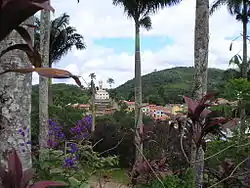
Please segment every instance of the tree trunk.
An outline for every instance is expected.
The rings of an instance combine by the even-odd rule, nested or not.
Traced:
[[[141,141],[141,136],[140,136],[143,132],[142,112],[141,110],[142,102],[142,95],[141,76],[141,65],[140,46],[140,26],[138,22],[136,22],[135,25],[135,140],[136,150],[135,161],[139,161],[143,159],[142,158],[141,152],[143,152],[143,144]],[[140,149],[140,151],[137,150]]]
[[[245,2],[245,0],[243,2],[243,15],[244,13],[243,18],[243,57],[242,68],[241,73],[242,71],[242,76],[243,78],[247,78],[248,68],[249,68],[247,60],[247,25],[248,21],[247,12],[247,2]]]
[[[242,61],[241,74],[242,78],[247,78],[249,65],[248,66],[247,53],[247,25],[248,21],[247,10],[247,2],[244,0],[243,1],[243,18],[242,22],[243,28],[243,57]],[[246,112],[245,108],[240,107],[240,121],[241,119],[240,131],[241,135],[244,134],[245,134],[246,124],[245,120]]]
[[[194,90],[193,94],[195,99],[198,100],[202,98],[202,96],[206,94],[207,90],[207,82],[208,60],[208,55],[209,33],[209,0],[196,0],[196,10],[195,25],[194,58],[194,62],[196,71],[194,79]],[[191,163],[195,171],[196,175],[196,184],[198,188],[202,187],[203,180],[204,158],[204,152],[201,146],[198,149],[194,143],[192,143],[191,158]],[[192,160],[195,160],[195,163],[192,163]]]
[[[1,162],[6,162],[3,156],[4,152],[14,147],[18,152],[24,169],[27,169],[33,166],[32,165],[30,145],[25,146],[21,146],[21,144],[30,141],[31,137],[30,133],[31,121],[30,117],[31,113],[31,100],[32,78],[32,73],[25,74],[15,73],[7,73],[0,76],[0,113],[1,127],[0,144],[1,152],[0,154],[1,158]],[[23,51],[15,50],[9,52],[3,56],[0,60],[0,72],[8,69],[19,68],[25,68],[32,67],[31,63]],[[0,52],[4,49],[11,45],[25,42],[23,40],[18,33],[14,31],[2,41],[0,43]],[[34,24],[34,20],[32,16],[25,22],[29,24]],[[24,138],[19,132],[19,129],[26,129]],[[32,38],[34,33],[33,29],[27,28]]]
[[[39,121],[40,125],[39,130],[39,144],[40,148],[47,148],[48,134],[49,129],[48,124],[48,117],[49,119],[48,110],[48,78],[42,77],[40,75],[39,80]],[[40,51],[42,59],[42,67],[49,67],[49,51],[50,31],[50,13],[51,12],[42,10],[40,19],[41,24],[40,33]]]
[[[92,104],[91,108],[92,114],[92,121],[91,132],[94,132],[95,130],[95,85],[93,79],[91,80],[91,84],[92,98],[91,100]]]
[[[53,100],[52,85],[52,78],[48,78],[48,102],[49,106],[52,106],[53,104]],[[49,68],[52,68],[51,63],[49,63]]]

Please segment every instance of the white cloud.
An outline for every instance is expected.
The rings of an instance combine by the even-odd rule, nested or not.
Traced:
[[[66,11],[71,17],[71,24],[75,26],[80,33],[84,36],[87,44],[87,49],[84,51],[74,51],[60,61],[57,67],[64,68],[84,77],[87,80],[89,80],[88,75],[92,72],[96,72],[98,82],[101,78],[105,82],[109,76],[115,79],[115,86],[121,84],[127,80],[133,78],[134,74],[134,57],[126,52],[116,54],[114,49],[106,48],[94,44],[92,39],[98,39],[110,37],[134,37],[134,28],[133,21],[125,16],[121,7],[113,7],[112,0],[92,1],[86,1],[80,0],[79,4],[73,1],[63,0],[54,0],[53,5],[56,10],[55,16],[59,16]],[[167,45],[156,53],[148,50],[142,52],[142,70],[143,74],[151,72],[155,69],[159,70],[176,66],[193,66],[193,53],[195,6],[195,1],[184,1],[177,6],[163,9],[157,14],[152,16],[153,29],[149,31],[142,30],[142,36],[158,36],[169,37],[174,40],[174,45]],[[214,13],[210,20],[210,28],[209,67],[228,68],[228,60],[241,49],[241,41],[234,42],[233,51],[229,51],[230,40],[225,38],[239,36],[242,29],[241,23],[235,21],[234,17],[231,16],[224,7]],[[68,83],[73,83],[72,80],[67,80]],[[132,50],[135,47],[131,46]]]

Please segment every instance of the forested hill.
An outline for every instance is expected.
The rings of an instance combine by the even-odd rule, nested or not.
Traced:
[[[61,84],[54,84],[52,85],[53,101],[55,105],[59,105],[64,106],[70,103],[72,104],[77,103],[88,103],[90,96],[87,92],[84,92],[78,87],[79,86],[60,83]],[[33,85],[32,90],[32,104],[38,106],[39,98],[39,89],[38,85]]]
[[[189,96],[191,94],[191,90],[193,82],[194,68],[192,67],[174,67],[176,68],[167,69],[159,71],[153,72],[149,74],[142,76],[142,86],[143,96],[144,102],[150,102],[156,104],[177,103],[182,101],[181,95],[185,95]],[[210,68],[208,72],[208,91],[218,91],[223,86],[225,82],[223,78],[223,70],[218,69]],[[121,97],[127,100],[134,100],[134,78],[121,85],[114,90],[120,98]]]

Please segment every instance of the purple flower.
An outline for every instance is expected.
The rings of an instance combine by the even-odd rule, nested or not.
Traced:
[[[59,144],[53,139],[49,139],[47,142],[48,146],[51,148],[55,147]]]
[[[65,159],[64,162],[63,167],[70,168],[76,168],[77,166],[76,167],[77,163],[77,159],[75,158],[69,157]]]
[[[76,145],[75,143],[71,143],[70,146],[70,153],[74,154],[75,153],[79,150]]]

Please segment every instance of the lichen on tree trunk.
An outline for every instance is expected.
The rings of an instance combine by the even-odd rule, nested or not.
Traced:
[[[40,148],[47,148],[48,134],[49,129],[48,124],[48,117],[49,119],[48,110],[48,78],[42,77],[40,75],[39,80],[39,142]],[[49,51],[50,31],[50,12],[48,11],[43,10],[41,11],[40,28],[40,51],[42,59],[42,67],[49,67]]]
[[[6,162],[3,156],[5,151],[13,147],[17,150],[21,160],[24,169],[29,169],[32,165],[30,146],[25,147],[21,146],[21,144],[31,139],[30,132],[31,121],[30,117],[31,113],[31,100],[32,78],[32,73],[25,74],[15,73],[7,73],[0,76],[0,115],[1,127],[2,129],[0,133],[1,162]],[[6,53],[0,60],[0,70],[1,72],[8,69],[19,68],[23,68],[32,67],[31,63],[27,57],[24,52],[16,50]],[[17,32],[14,31],[2,41],[0,43],[0,51],[11,45],[19,43],[25,43],[21,37]],[[25,135],[25,139],[17,130],[25,128],[30,131]],[[33,16],[26,21],[26,23],[31,24],[35,23],[34,22]],[[28,28],[30,35],[33,36],[33,29]]]
[[[206,94],[207,90],[207,86],[208,56],[209,33],[209,0],[196,0],[195,30],[194,45],[194,65],[196,70],[194,78],[194,86],[193,95],[194,99],[199,100]],[[201,146],[198,149],[195,144],[196,143],[192,143],[191,150],[191,164],[195,171],[196,175],[196,183],[197,187],[202,188],[203,179],[204,159],[204,152]]]

